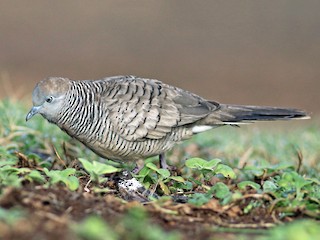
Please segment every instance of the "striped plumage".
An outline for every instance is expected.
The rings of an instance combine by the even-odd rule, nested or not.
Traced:
[[[43,80],[37,84],[33,92],[33,106],[26,119],[30,119],[34,114],[39,113],[49,121],[57,125],[71,136],[77,139],[100,156],[114,160],[134,160],[143,159],[150,156],[159,155],[172,148],[175,143],[190,138],[193,134],[207,130],[213,127],[262,120],[272,120],[298,118],[307,118],[306,112],[299,110],[286,108],[228,105],[206,100],[190,92],[168,85],[156,80],[139,78],[134,76],[116,76],[97,80],[72,81],[66,78],[58,78],[54,77]]]

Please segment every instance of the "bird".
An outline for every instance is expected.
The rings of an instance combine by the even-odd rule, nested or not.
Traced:
[[[154,156],[159,156],[160,167],[167,168],[168,166],[164,154],[178,143],[190,138],[194,135],[214,128],[227,125],[238,126],[245,123],[251,123],[257,121],[264,121],[298,119],[305,119],[309,118],[306,112],[298,109],[263,106],[223,104],[206,99],[191,92],[164,83],[158,80],[128,75],[107,77],[97,80],[73,80],[62,77],[49,77],[38,82],[34,88],[32,95],[33,106],[26,116],[26,121],[30,120],[35,114],[40,114],[51,123],[55,124],[69,135],[82,143],[102,158],[120,162],[141,160]]]

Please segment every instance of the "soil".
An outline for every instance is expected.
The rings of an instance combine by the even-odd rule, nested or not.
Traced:
[[[172,201],[166,201],[161,204],[153,202],[141,203],[136,201],[130,202],[124,201],[116,190],[114,192],[106,194],[98,194],[83,191],[86,181],[82,181],[82,185],[78,191],[73,192],[69,190],[64,186],[58,185],[47,188],[42,186],[31,183],[25,183],[23,187],[19,189],[11,188],[6,189],[0,200],[0,206],[7,209],[20,207],[27,212],[27,218],[23,218],[10,226],[0,222],[0,230],[3,239],[78,239],[74,232],[69,228],[72,223],[79,222],[88,216],[94,214],[101,216],[110,226],[115,227],[121,222],[128,210],[134,207],[141,207],[145,209],[149,216],[151,223],[159,225],[167,231],[177,231],[182,235],[183,239],[207,239],[209,236],[218,238],[233,239],[238,235],[235,233],[222,232],[216,227],[229,227],[235,229],[247,228],[262,229],[273,226],[277,221],[276,216],[276,211],[272,214],[268,213],[268,208],[266,199],[259,197],[253,193],[249,193],[236,204],[225,206],[220,205],[217,199],[213,199],[206,204],[200,207],[185,203],[176,203]],[[254,209],[248,214],[243,213],[243,209],[247,203],[254,198],[261,203],[260,207]]]

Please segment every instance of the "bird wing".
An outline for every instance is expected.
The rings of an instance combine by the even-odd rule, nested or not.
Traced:
[[[146,139],[160,139],[172,132],[173,128],[185,125],[191,124],[205,117],[213,111],[219,108],[219,103],[209,102],[196,95],[178,88],[167,85],[157,80],[139,78],[132,76],[123,76],[116,78],[112,78],[107,82],[108,86],[102,97],[105,104],[109,112],[109,117],[115,131],[128,141],[142,141]]]

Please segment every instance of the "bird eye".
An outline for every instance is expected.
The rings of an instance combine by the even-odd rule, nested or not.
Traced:
[[[51,96],[47,98],[46,101],[46,102],[51,103],[53,101],[53,97]]]

